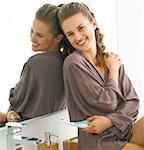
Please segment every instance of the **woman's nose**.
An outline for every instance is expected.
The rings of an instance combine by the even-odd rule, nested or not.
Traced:
[[[33,43],[36,39],[35,34],[33,33],[30,34],[31,40]]]
[[[80,32],[76,32],[74,36],[75,40],[78,41],[82,38],[82,36]]]

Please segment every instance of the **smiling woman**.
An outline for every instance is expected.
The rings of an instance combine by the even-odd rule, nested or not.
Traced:
[[[115,51],[119,51],[122,57],[129,75],[131,78],[141,99],[144,99],[144,95],[143,88],[144,90],[144,85],[142,81],[144,81],[144,73],[143,67],[138,67],[135,65],[142,66],[144,65],[143,58],[143,49],[142,42],[143,44],[142,29],[144,22],[142,13],[143,5],[143,0],[111,0],[107,1],[103,0],[90,1],[86,0],[75,0],[89,5],[92,9],[96,16],[98,25],[102,27],[102,31],[106,34],[104,40],[108,49]],[[1,43],[0,54],[0,84],[1,82],[0,91],[1,91],[0,98],[0,111],[5,112],[7,111],[9,104],[8,98],[9,94],[9,89],[18,81],[23,64],[29,56],[33,55],[33,52],[31,50],[31,43],[29,39],[29,33],[34,14],[38,8],[48,1],[46,0],[41,0],[21,1],[17,0],[13,1],[6,0],[1,2],[0,9],[0,17],[2,21],[0,31],[1,34],[0,39]],[[144,104],[141,100],[140,105],[140,117],[144,114],[143,106]],[[49,0],[49,3],[54,4],[60,4],[59,0]],[[71,2],[71,0],[62,0],[61,3],[66,3]],[[133,60],[135,60],[135,58],[137,63],[135,64]],[[137,49],[138,53],[135,52]],[[136,36],[131,36],[132,34]],[[135,72],[133,69],[134,66]],[[6,7],[8,11],[6,11]]]
[[[0,91],[1,91],[0,98],[0,111],[4,112],[8,112],[7,111],[9,104],[8,98],[9,96],[9,89],[14,86],[17,81],[18,83],[18,81],[23,63],[28,60],[26,59],[30,56],[34,54],[31,50],[31,43],[29,39],[29,33],[31,29],[34,12],[36,12],[37,8],[38,8],[48,1],[44,0],[39,0],[23,1],[15,0],[15,2],[9,1],[10,0],[6,0],[1,2],[0,9],[0,16],[4,22],[1,26],[0,30],[1,36],[0,35],[1,46],[0,53],[1,51],[0,60],[0,84],[1,82]],[[104,19],[99,22],[100,24],[104,24],[104,28],[103,28],[107,34],[108,33],[105,37],[107,39],[111,39],[109,43],[108,43],[110,47],[110,43],[115,43],[115,44],[111,44],[112,48],[112,49],[116,49],[114,45],[117,45],[115,41],[116,37],[115,33],[116,29],[115,22],[115,6],[114,8],[115,1],[111,0],[106,5],[108,6],[102,5],[104,2],[104,0],[97,0],[94,8],[98,8],[97,10],[97,14],[98,18],[101,16],[108,16],[106,17],[110,19],[107,23]],[[84,3],[88,4],[93,7],[94,4],[93,1],[81,0],[74,0],[76,1],[80,1]],[[49,3],[59,5],[60,3],[58,0],[49,0]],[[113,33],[109,35],[109,29],[106,27],[110,25],[114,29]],[[72,1],[70,0],[62,0],[61,3],[65,3]],[[2,6],[7,6],[8,11],[10,12],[4,13],[6,8]],[[106,11],[100,11],[102,10],[108,10]],[[32,46],[35,46],[34,42]]]
[[[65,108],[64,96],[63,73],[63,59],[60,50],[61,47],[59,43],[62,41],[63,35],[58,22],[57,13],[59,9],[57,6],[50,4],[45,4],[37,10],[32,24],[30,36],[32,44],[32,50],[35,52],[39,52],[34,55],[27,60],[23,67],[21,74],[20,79],[17,83],[14,88],[11,88],[9,98],[10,105],[7,114],[7,121],[17,121],[24,120],[51,113],[61,110]]]
[[[21,69],[23,66],[24,62],[26,62],[28,57],[29,57],[35,54],[34,53],[31,49],[31,43],[29,34],[31,28],[34,15],[35,15],[36,9],[43,5],[44,5],[44,1],[33,1],[33,0],[29,2],[27,1],[20,2],[17,0],[13,3],[9,1],[5,0],[0,6],[0,15],[3,19],[5,23],[1,25],[0,31],[1,33],[0,40],[4,42],[2,42],[0,52],[1,50],[0,61],[0,82],[2,86],[0,88],[1,92],[0,97],[0,106],[0,111],[5,112],[7,112],[9,104],[9,92],[11,87],[13,87],[18,80],[20,75]],[[3,5],[7,6],[7,9],[12,13],[3,13],[5,10],[3,6]],[[47,41],[51,38],[47,36]],[[33,42],[33,47],[35,44],[35,42]],[[47,29],[46,33],[50,31],[48,30]],[[25,11],[25,8],[27,8],[27,11]],[[8,18],[10,19],[5,19]]]
[[[103,40],[103,36],[100,31],[99,27],[96,22],[97,19],[91,11],[85,4],[77,2],[70,2],[72,3],[65,4],[61,6],[58,15],[59,21],[62,29],[65,35],[65,46],[64,50],[67,55],[65,60],[63,69],[65,90],[65,96],[67,103],[71,121],[80,121],[85,120],[89,122],[89,124],[87,127],[78,129],[78,141],[80,149],[85,150],[91,149],[92,150],[96,149],[101,150],[119,150],[126,147],[130,144],[131,138],[133,132],[133,137],[136,135],[134,131],[132,132],[131,128],[133,127],[138,114],[139,108],[139,98],[132,83],[126,73],[124,65],[118,55],[112,52],[107,52]],[[132,140],[134,144],[141,144],[143,149],[143,137],[139,135],[139,139],[141,139],[140,143],[136,140]],[[137,129],[140,130],[144,127],[142,125]]]
[[[34,52],[41,51],[41,52],[50,51],[48,52],[55,51],[56,53],[58,45],[53,44],[55,43],[55,35],[53,31],[53,29],[54,25],[50,23],[50,26],[47,26],[47,23],[44,22],[36,18],[35,18],[33,22],[33,23],[30,35],[32,43],[32,49]],[[61,38],[59,35],[59,37],[61,40],[63,36],[61,34]],[[56,33],[56,37],[57,35],[59,33]],[[50,20],[49,22],[51,22]]]

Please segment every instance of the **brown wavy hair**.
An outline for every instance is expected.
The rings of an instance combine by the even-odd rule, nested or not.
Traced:
[[[82,3],[76,2],[71,2],[73,3],[65,4],[61,5],[60,8],[59,13],[58,11],[58,15],[60,26],[64,20],[78,13],[80,13],[86,17],[87,17],[90,22],[92,22],[92,21],[94,17],[94,15],[86,5]],[[105,52],[105,47],[103,41],[103,34],[101,33],[99,28],[97,27],[95,31],[96,41],[97,53],[97,57],[100,64],[104,64],[103,63]],[[76,50],[71,46],[71,45],[67,39],[66,36],[61,43],[63,46],[64,47],[63,52],[66,58],[66,56],[67,56],[74,51]]]

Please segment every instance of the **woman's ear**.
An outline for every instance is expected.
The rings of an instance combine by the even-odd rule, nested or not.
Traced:
[[[61,40],[65,37],[64,36],[63,34],[59,34],[56,38],[56,40],[58,43],[62,41]]]
[[[92,23],[95,30],[97,26],[96,20],[97,19],[93,18]]]

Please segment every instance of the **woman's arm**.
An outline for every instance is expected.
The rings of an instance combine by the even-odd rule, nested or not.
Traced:
[[[33,86],[34,88],[35,83],[34,82],[34,73],[32,71],[30,66],[26,63],[23,68],[19,82],[17,83],[15,87],[10,90],[9,100],[10,104],[7,114],[7,117],[8,121],[9,121],[13,120],[11,119],[11,115],[17,116],[15,117],[19,120],[20,120],[20,116],[19,113],[20,113],[24,110],[25,106],[29,103],[30,97],[32,93],[31,90]]]

